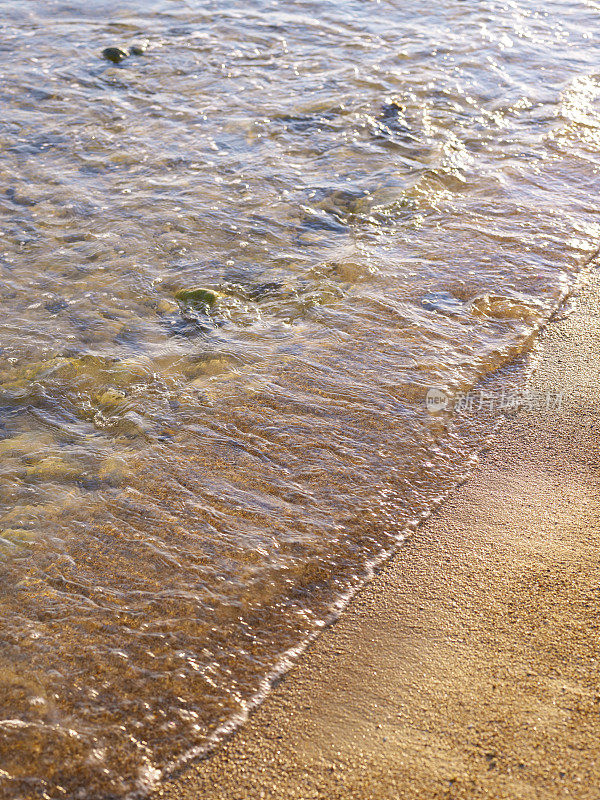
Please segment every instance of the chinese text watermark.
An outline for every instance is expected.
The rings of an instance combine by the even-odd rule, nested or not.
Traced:
[[[491,411],[501,411],[523,409],[531,411],[550,412],[560,410],[562,406],[563,394],[555,391],[509,390],[503,390],[499,392],[492,392],[481,390],[457,393],[453,398],[439,388],[430,388],[426,395],[426,405],[428,410],[433,413],[445,410],[453,410],[460,413],[471,413],[484,410]]]

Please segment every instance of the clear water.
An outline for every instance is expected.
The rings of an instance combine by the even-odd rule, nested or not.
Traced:
[[[3,220],[0,259],[0,717],[0,785],[6,798],[119,798],[145,789],[191,752],[199,752],[241,717],[287,651],[307,640],[367,572],[369,563],[401,537],[461,476],[486,432],[482,417],[427,413],[423,397],[430,385],[463,392],[515,362],[559,302],[598,241],[599,96],[598,3],[519,0],[244,2],[239,1],[0,2],[0,207]],[[151,46],[115,66],[100,56],[104,46],[126,46],[145,37]],[[213,293],[191,297],[180,293],[200,287]]]

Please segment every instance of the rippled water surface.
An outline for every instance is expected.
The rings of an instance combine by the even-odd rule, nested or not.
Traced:
[[[430,386],[465,392],[515,361],[556,307],[598,242],[599,101],[598,3],[467,0],[294,2],[259,0],[104,2],[0,2],[0,202],[3,235],[0,256],[0,609],[0,784],[6,797],[117,798],[143,790],[187,756],[206,748],[260,696],[285,653],[308,639],[368,570],[460,477],[487,430],[480,416],[427,413],[423,397]],[[127,46],[147,38],[149,50],[115,65],[100,57],[105,46]]]

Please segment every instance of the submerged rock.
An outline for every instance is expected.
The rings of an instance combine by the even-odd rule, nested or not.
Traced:
[[[149,42],[146,40],[140,40],[132,44],[129,50],[130,54],[136,56],[140,56],[144,54],[147,50],[149,46]]]
[[[74,466],[63,459],[55,456],[48,456],[38,461],[26,470],[26,477],[33,480],[52,481],[75,481],[82,477],[83,471],[80,467]]]
[[[68,307],[68,302],[61,298],[48,301],[44,306],[47,311],[52,314],[57,314]]]
[[[544,309],[542,303],[533,298],[522,295],[514,297],[501,295],[483,294],[473,299],[471,303],[471,312],[474,316],[501,319],[511,319],[529,323],[543,316]]]
[[[34,540],[36,535],[34,531],[28,529],[18,528],[5,528],[1,530],[0,534],[3,540],[15,545],[30,542]]]
[[[395,99],[382,106],[380,115],[375,122],[373,133],[376,138],[401,145],[413,147],[420,142],[422,134],[416,130],[409,122],[406,115],[406,107]],[[428,154],[419,148],[411,153],[411,158],[420,160]]]
[[[125,392],[109,388],[97,397],[97,402],[99,406],[105,409],[115,409],[121,407],[126,398]]]
[[[102,462],[98,474],[100,479],[112,484],[118,484],[131,479],[133,474],[129,468],[126,459],[120,456],[108,456]]]
[[[119,63],[123,60],[129,56],[129,51],[119,47],[106,47],[102,52],[102,57],[114,63]]]
[[[220,296],[219,292],[202,287],[195,287],[195,288],[177,291],[175,297],[179,302],[183,304],[201,308],[214,306]]]
[[[245,301],[251,301],[258,302],[267,299],[280,298],[290,293],[290,288],[284,281],[270,281],[262,283],[252,283],[228,282],[222,285],[223,293],[227,296]]]
[[[464,310],[464,305],[460,300],[450,293],[442,291],[436,292],[429,292],[421,299],[421,305],[428,310],[450,315],[461,314]]]
[[[395,124],[398,120],[399,116],[404,114],[406,107],[402,103],[395,99],[392,100],[382,105],[381,114],[382,120],[386,123],[390,123]]]
[[[33,452],[41,452],[57,443],[55,439],[50,433],[35,432],[31,431],[16,436],[6,437],[0,441],[0,455],[3,460],[13,455],[17,455],[21,456]]]
[[[158,313],[162,315],[177,312],[178,308],[177,304],[163,297],[156,305],[156,309]]]
[[[281,295],[285,288],[285,284],[281,281],[272,281],[252,286],[248,290],[248,295],[250,299],[258,301],[272,297]]]
[[[182,337],[190,339],[201,336],[210,332],[211,327],[200,322],[197,314],[189,314],[184,310],[175,317],[166,320],[166,326],[168,335]]]
[[[147,358],[141,357],[137,358],[124,359],[114,364],[110,370],[110,380],[114,387],[125,390],[134,385],[148,385],[152,380],[153,371],[151,361]],[[108,400],[110,389],[105,393]],[[116,392],[112,398],[116,400]]]

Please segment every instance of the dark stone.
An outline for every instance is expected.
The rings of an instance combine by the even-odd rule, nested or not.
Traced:
[[[174,316],[164,319],[163,324],[169,336],[181,337],[187,339],[191,339],[209,334],[212,330],[212,326],[207,325],[205,319],[201,320],[199,315],[192,312],[183,311],[180,315]]]
[[[123,60],[129,55],[128,51],[118,47],[107,47],[102,52],[102,56],[106,59],[114,63],[119,63]]]
[[[251,287],[248,291],[248,296],[253,300],[257,301],[278,295],[280,291],[284,288],[284,284],[281,282],[268,282]]]
[[[365,199],[370,193],[364,189],[343,189],[341,190],[327,191],[324,195],[322,199],[317,202],[316,206],[332,216],[337,220],[345,224],[354,221],[365,209]]]
[[[144,40],[132,44],[129,50],[130,54],[136,56],[140,56],[144,54],[147,50],[149,46],[149,42]]]
[[[392,123],[393,125],[398,119],[399,115],[403,113],[406,109],[402,104],[397,101],[393,100],[392,101],[383,105],[381,115],[384,122],[388,124]]]
[[[420,140],[410,128],[405,117],[406,108],[400,103],[395,100],[382,106],[381,113],[374,126],[373,133],[376,138],[381,139],[385,139],[397,145],[401,145],[414,147],[414,144]]]
[[[12,186],[5,191],[6,196],[14,203],[18,205],[25,206],[34,206],[36,203],[32,200],[17,193],[17,192]]]
[[[59,299],[53,300],[45,304],[45,309],[53,314],[57,314],[62,310],[68,307],[68,303],[63,299]]]
[[[306,214],[301,224],[301,228],[317,231],[321,231],[337,233],[343,233],[347,231],[347,225],[329,216],[325,216],[324,214],[318,214],[314,213]]]
[[[75,482],[81,488],[88,491],[96,491],[100,490],[103,486],[104,482],[96,478],[90,478],[84,477]]]

